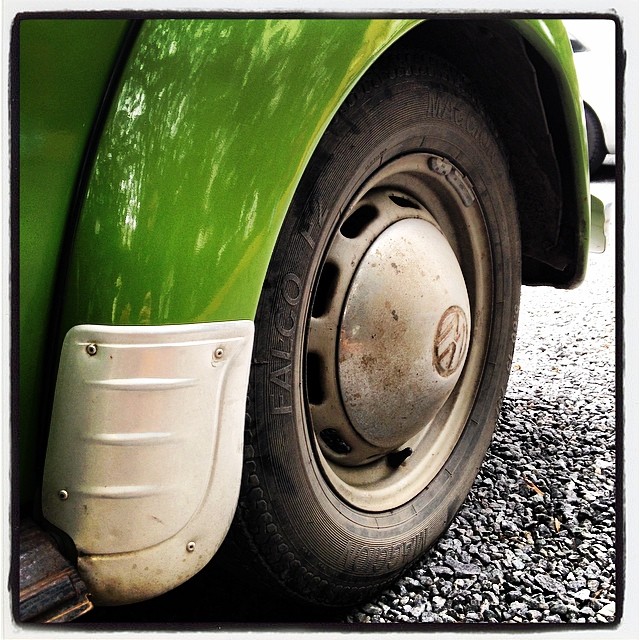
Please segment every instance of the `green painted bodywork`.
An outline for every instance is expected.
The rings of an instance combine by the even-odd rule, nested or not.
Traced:
[[[108,115],[89,177],[84,204],[80,210],[66,274],[60,335],[51,335],[51,307],[62,235],[69,219],[72,194],[91,124],[127,24],[119,21],[24,21],[21,26],[20,106],[20,351],[21,435],[26,451],[34,446],[29,434],[35,431],[43,354],[48,341],[58,341],[70,327],[80,324],[166,324],[253,319],[271,251],[297,184],[326,126],[355,83],[383,50],[417,24],[418,20],[177,20],[145,21],[131,51]],[[577,194],[587,202],[588,186],[581,161],[585,158],[584,134],[579,125],[582,114],[568,40],[559,24],[517,20],[514,24],[559,72],[570,135],[576,145]],[[22,463],[24,487],[29,487],[32,469],[26,456]],[[49,59],[52,72],[43,85],[43,62]],[[584,226],[588,231],[588,207],[585,203]]]
[[[54,285],[71,203],[90,134],[128,24],[121,20],[78,21],[74,20],[26,20],[20,24],[19,125],[20,178],[19,237],[19,293],[20,404],[19,413],[21,429],[20,448],[21,487],[31,487],[34,478],[33,441],[32,434],[42,408],[42,378],[46,346],[51,337]]]
[[[266,268],[283,218],[306,163],[331,116],[369,61],[411,24],[405,21],[266,21],[262,20],[180,21],[146,22],[139,36],[100,144],[79,227],[72,263],[63,325],[67,328],[81,321],[100,324],[165,324],[253,318]]]

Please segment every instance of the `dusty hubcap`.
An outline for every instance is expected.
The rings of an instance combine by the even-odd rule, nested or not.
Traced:
[[[411,218],[399,221],[384,230],[367,251],[354,276],[346,302],[340,330],[338,350],[338,368],[341,396],[352,427],[363,439],[384,453],[392,451],[424,428],[446,401],[458,381],[467,352],[469,331],[469,301],[463,276],[455,255],[445,237],[435,224],[422,219]]]
[[[473,405],[481,375],[489,332],[492,283],[491,256],[482,211],[469,180],[449,160],[429,153],[418,153],[397,159],[378,170],[357,195],[330,238],[316,278],[306,337],[305,388],[308,415],[319,465],[333,490],[344,500],[361,509],[375,511],[389,509],[405,503],[423,489],[442,468],[459,439]]]

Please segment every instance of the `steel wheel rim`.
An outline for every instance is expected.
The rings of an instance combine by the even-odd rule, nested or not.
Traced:
[[[492,301],[492,270],[490,248],[482,210],[470,180],[449,160],[428,152],[406,155],[382,167],[365,183],[339,218],[317,271],[306,334],[304,399],[315,458],[331,490],[352,507],[370,512],[381,512],[401,506],[417,495],[442,470],[460,438],[476,397],[489,337]],[[458,307],[466,321],[467,334],[463,357],[453,367],[455,375],[443,398],[434,403],[401,389],[397,397],[418,399],[412,427],[403,431],[402,422],[392,420],[394,437],[387,437],[384,425],[367,430],[364,425],[393,398],[393,394],[378,401],[373,393],[360,405],[356,399],[358,366],[351,358],[352,376],[346,375],[344,333],[381,308],[367,302],[366,293],[354,293],[373,282],[374,251],[384,258],[392,255],[408,233],[414,235],[404,270],[410,274],[402,287],[424,285],[419,272],[431,264],[419,257],[422,249],[432,252],[432,247],[446,241],[440,255],[447,268],[438,275],[455,271],[450,257],[456,260],[468,303],[459,292],[431,315],[431,326],[423,336],[418,332],[422,365],[413,368],[428,382],[434,382],[424,363],[435,349],[428,336],[438,334],[438,321],[450,307]],[[392,301],[402,306],[402,296],[392,290]],[[419,308],[408,306],[409,313],[419,314]],[[383,329],[393,328],[392,320]]]

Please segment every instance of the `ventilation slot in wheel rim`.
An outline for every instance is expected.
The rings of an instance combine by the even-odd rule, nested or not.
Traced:
[[[345,442],[345,441],[337,430],[332,428],[326,428],[320,434],[320,436],[326,445],[333,451],[338,454],[343,455],[350,453],[352,449],[350,445]]]
[[[322,371],[322,359],[317,353],[309,352],[307,355],[307,374],[306,379],[308,400],[310,404],[319,405],[325,400],[325,395]]]
[[[332,298],[336,290],[339,272],[338,268],[334,263],[327,262],[323,267],[316,292],[312,312],[312,316],[316,318],[320,318],[329,310]]]
[[[378,212],[376,208],[369,205],[365,205],[356,210],[342,225],[339,232],[346,238],[353,239],[359,236],[377,216]]]
[[[403,196],[393,195],[388,195],[389,199],[398,206],[403,208],[420,209],[419,205],[413,201]]]

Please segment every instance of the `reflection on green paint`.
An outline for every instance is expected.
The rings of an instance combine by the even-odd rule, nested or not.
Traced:
[[[171,20],[145,23],[131,58],[98,151],[75,244],[67,299],[65,329],[79,322],[130,324],[154,324],[253,318],[270,251],[304,165],[342,96],[361,74],[368,60],[411,24],[407,21],[319,20]]]

